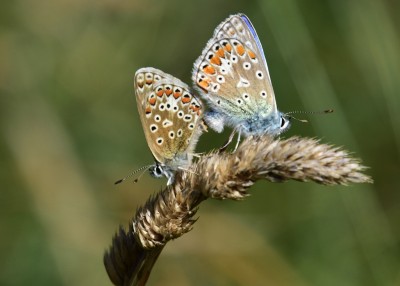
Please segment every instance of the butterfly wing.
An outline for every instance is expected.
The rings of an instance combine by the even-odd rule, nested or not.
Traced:
[[[231,16],[224,21],[215,29],[213,37],[208,43],[200,56],[195,63],[192,78],[196,85],[203,93],[206,99],[210,101],[214,109],[240,120],[251,118],[256,114],[264,117],[277,112],[275,97],[266,61],[263,50],[255,30],[249,19],[243,13]]]
[[[137,71],[135,75],[135,90],[138,110],[148,145],[156,160],[161,163],[173,168],[179,165],[183,163],[178,160],[191,162],[191,156],[197,140],[201,133],[201,120],[203,109],[201,103],[190,91],[188,86],[173,76],[153,68],[142,68]]]

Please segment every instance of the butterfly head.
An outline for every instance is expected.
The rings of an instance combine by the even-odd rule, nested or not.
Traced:
[[[162,165],[158,162],[157,162],[149,168],[149,172],[152,177],[156,178],[160,178],[165,176],[168,180],[167,183],[167,185],[171,185],[173,183],[174,179],[174,172],[169,166],[163,165]]]
[[[156,164],[154,165],[149,168],[149,172],[152,177],[156,178],[160,178],[164,176],[164,171],[162,166],[158,164]]]
[[[286,131],[290,128],[291,124],[292,117],[289,115],[288,114],[280,113],[279,115],[280,119],[279,134],[280,134]]]

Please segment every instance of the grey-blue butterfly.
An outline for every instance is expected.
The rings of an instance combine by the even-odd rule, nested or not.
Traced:
[[[204,115],[204,119],[208,126],[218,132],[222,132],[225,126],[231,127],[245,136],[267,134],[278,135],[289,128],[291,116],[283,113],[278,110],[265,56],[260,41],[254,28],[247,16],[243,14],[238,14],[230,16],[215,29],[213,36],[208,42],[200,57],[195,61],[192,77],[196,87],[209,104],[210,110]]]

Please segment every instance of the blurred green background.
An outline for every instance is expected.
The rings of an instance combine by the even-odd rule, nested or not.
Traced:
[[[296,135],[318,137],[324,142],[343,147],[362,159],[376,183],[341,187],[326,187],[311,183],[290,182],[282,184],[259,182],[252,189],[252,196],[243,202],[205,201],[198,212],[200,218],[192,232],[168,244],[155,267],[148,284],[155,285],[400,285],[400,94],[400,2],[390,0],[331,1],[270,0],[266,1],[178,0],[169,1],[69,0],[17,0],[2,2],[0,13],[0,68],[1,152],[0,249],[0,285],[111,285],[101,260],[119,224],[127,226],[136,209],[153,193],[164,187],[166,182],[145,175],[137,185],[129,182],[114,187],[113,182],[135,169],[153,162],[139,120],[133,94],[133,75],[138,68],[148,66],[160,68],[190,84],[191,68],[217,25],[230,14],[240,12],[247,14],[255,26],[265,51],[279,107],[282,111],[336,109],[334,114],[309,116],[310,124],[295,123],[285,137]],[[203,152],[219,146],[226,140],[227,133],[220,135],[210,132],[201,138],[197,150]]]

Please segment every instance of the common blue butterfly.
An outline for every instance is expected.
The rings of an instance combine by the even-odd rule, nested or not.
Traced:
[[[254,28],[247,16],[243,14],[231,15],[215,29],[213,36],[208,42],[201,55],[195,62],[192,76],[195,86],[210,105],[210,110],[205,114],[204,119],[208,126],[221,133],[226,125],[232,127],[244,136],[265,134],[278,135],[289,128],[291,117],[278,110],[265,56],[261,44]]]
[[[155,68],[147,67],[138,70],[135,75],[135,88],[136,100],[140,118],[147,142],[156,162],[148,168],[152,177],[167,177],[169,186],[173,181],[175,172],[179,169],[186,170],[191,164],[194,152],[194,149],[198,139],[205,127],[202,118],[203,108],[200,100],[195,97],[186,84],[169,74]],[[115,182],[120,183],[127,178]]]

